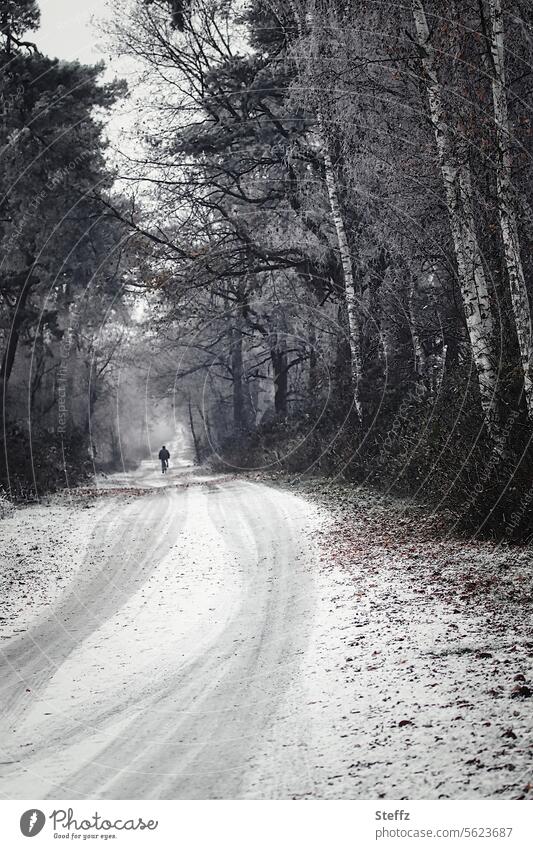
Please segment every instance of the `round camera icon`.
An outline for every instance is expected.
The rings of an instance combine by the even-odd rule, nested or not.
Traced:
[[[29,809],[23,813],[20,819],[20,830],[25,837],[33,837],[39,834],[42,830],[46,821],[46,816],[40,809]]]

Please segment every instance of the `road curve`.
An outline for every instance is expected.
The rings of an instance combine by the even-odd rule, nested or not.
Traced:
[[[245,795],[282,797],[288,784],[298,791],[299,774],[305,774],[305,746],[296,746],[284,760],[278,787],[275,769],[261,763],[260,739],[275,743],[277,714],[297,673],[308,642],[314,612],[313,549],[306,534],[313,508],[295,496],[253,481],[202,478],[178,469],[163,480],[149,472],[120,478],[119,484],[142,486],[146,492],[127,499],[111,496],[109,508],[96,525],[78,578],[47,617],[2,646],[2,705],[0,793],[5,798],[239,798]],[[258,770],[269,776],[267,785],[250,792],[249,774]]]

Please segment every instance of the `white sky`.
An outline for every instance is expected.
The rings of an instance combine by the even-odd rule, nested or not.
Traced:
[[[41,13],[41,27],[34,37],[41,51],[49,55],[69,60],[77,59],[85,63],[93,63],[108,58],[104,50],[102,37],[91,25],[91,18],[104,19],[112,17],[112,6],[108,0],[38,0]]]
[[[94,64],[103,60],[107,68],[103,78],[109,80],[116,77],[128,79],[129,73],[137,69],[135,61],[127,57],[114,58],[106,47],[105,21],[112,19],[114,12],[114,0],[37,0],[41,13],[41,27],[37,32],[30,35],[30,39],[35,41],[38,47],[44,54],[64,60],[77,60],[86,64]],[[108,133],[113,146],[125,147],[131,150],[131,143],[127,143],[127,137],[133,132],[133,125],[136,117],[135,98],[130,96],[115,107],[108,123]]]

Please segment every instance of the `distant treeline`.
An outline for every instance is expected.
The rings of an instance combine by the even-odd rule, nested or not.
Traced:
[[[93,451],[90,434],[106,463],[120,455],[120,424],[111,426],[110,406],[126,360],[130,396],[141,397],[139,364],[151,372],[144,398],[168,399],[190,423],[197,455],[234,467],[261,467],[346,476],[440,504],[467,530],[526,539],[531,530],[533,375],[530,310],[533,277],[530,83],[533,9],[515,0],[470,0],[444,8],[438,0],[341,3],[336,0],[194,0],[183,2],[135,0],[127,16],[118,12],[112,34],[118,53],[134,56],[142,67],[132,83],[139,130],[134,153],[128,149],[116,183],[103,157],[104,141],[94,108],[111,106],[122,87],[98,84],[96,70],[58,63],[20,46],[21,27],[3,31],[5,59],[19,75],[4,81],[5,184],[4,243],[24,221],[4,259],[2,377],[9,401],[8,420],[22,427],[27,415],[57,437],[55,371],[61,366],[60,345],[74,303],[83,316],[76,323],[76,389],[70,389],[70,435],[85,457]],[[31,203],[71,161],[77,164],[32,216]],[[23,80],[27,96],[13,96]]]
[[[443,504],[467,530],[523,537],[530,533],[531,439],[533,388],[530,307],[533,269],[530,83],[533,10],[513,0],[470,0],[444,8],[438,0],[341,3],[336,0],[139,2],[114,25],[117,48],[143,61],[144,109],[138,156],[127,177],[142,184],[147,200],[143,212],[116,216],[146,243],[137,281],[149,291],[153,308],[149,323],[159,361],[160,385],[190,403],[193,429],[203,452],[235,466],[262,466],[345,475]]]

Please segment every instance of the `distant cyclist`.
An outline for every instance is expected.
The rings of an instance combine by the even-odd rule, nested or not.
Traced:
[[[168,467],[168,462],[170,458],[170,454],[164,445],[160,451],[158,456],[161,462],[162,472],[164,475]]]

